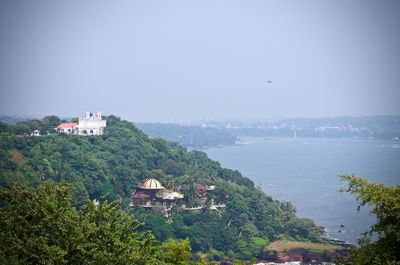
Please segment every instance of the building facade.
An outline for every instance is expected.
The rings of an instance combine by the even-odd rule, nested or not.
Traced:
[[[91,113],[93,112],[86,112],[85,116],[83,117],[79,117],[78,128],[78,134],[81,135],[101,135],[104,133],[104,129],[106,126],[106,120],[104,120],[103,121],[101,112]]]
[[[84,117],[79,117],[78,123],[69,122],[67,123],[63,123],[57,126],[56,131],[60,133],[70,134],[87,135],[102,135],[106,126],[106,120],[103,120],[102,117],[101,112],[92,113],[87,111]]]

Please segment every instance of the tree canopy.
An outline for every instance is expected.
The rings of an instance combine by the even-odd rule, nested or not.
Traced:
[[[0,259],[3,264],[137,264],[145,265],[166,264],[190,264],[190,250],[189,241],[185,240],[176,241],[171,239],[161,245],[150,233],[139,232],[140,223],[124,212],[118,209],[115,202],[109,203],[103,198],[97,207],[91,200],[79,211],[73,207],[68,185],[64,183],[58,185],[45,181],[36,188],[26,187],[16,187],[9,189],[0,189],[0,238]]]
[[[400,264],[400,186],[386,186],[381,183],[372,183],[355,175],[344,175],[340,178],[348,183],[348,188],[341,191],[351,193],[359,203],[359,207],[366,205],[372,206],[372,213],[377,217],[377,221],[360,241],[360,247],[353,249],[349,258],[340,262],[343,264],[353,265],[386,264]],[[377,240],[373,240],[373,235],[377,236]]]

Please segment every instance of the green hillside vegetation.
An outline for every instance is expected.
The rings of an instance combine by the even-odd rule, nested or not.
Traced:
[[[264,245],[277,239],[319,242],[322,229],[315,226],[312,220],[296,217],[296,210],[290,203],[276,201],[256,187],[253,182],[236,171],[220,167],[219,163],[209,159],[205,153],[198,151],[189,152],[176,143],[171,143],[159,138],[151,139],[131,123],[114,116],[108,116],[105,135],[89,137],[51,133],[59,121],[52,115],[40,121],[24,121],[14,125],[0,124],[0,185],[5,188],[10,188],[17,184],[36,187],[46,179],[56,183],[66,182],[70,185],[74,206],[78,209],[84,210],[88,200],[99,199],[106,194],[108,201],[120,201],[120,209],[144,224],[139,228],[142,232],[150,230],[158,241],[164,242],[169,239],[189,239],[192,253],[202,252],[217,260],[225,257],[247,259],[258,256]],[[227,207],[220,213],[211,212],[207,207],[198,211],[184,212],[176,208],[171,217],[167,218],[156,208],[148,210],[138,207],[129,207],[130,196],[135,186],[142,180],[148,178],[155,178],[172,190],[182,185],[190,185],[197,183],[208,185],[216,185],[217,189],[207,200],[214,199],[216,203],[224,203]],[[51,134],[38,137],[26,136],[33,128]],[[185,195],[186,204],[196,205],[196,196]]]
[[[107,264],[122,265],[126,264],[149,265],[167,265],[178,264],[182,265],[199,264],[190,261],[190,247],[188,240],[169,240],[161,244],[149,233],[139,232],[139,222],[124,212],[117,209],[117,203],[108,203],[104,198],[96,208],[93,202],[89,202],[78,211],[73,206],[68,186],[64,182],[59,186],[45,181],[36,189],[28,187],[18,187],[10,189],[0,189],[0,200],[1,204],[0,213],[0,237],[0,264]]]

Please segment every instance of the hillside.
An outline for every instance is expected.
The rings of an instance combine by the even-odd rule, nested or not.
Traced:
[[[381,115],[379,116],[351,117],[299,118],[287,119],[271,122],[210,122],[203,124],[209,128],[220,129],[226,129],[231,135],[238,136],[254,136],[271,137],[275,136],[284,137],[292,137],[296,134],[297,137],[351,138],[395,139],[399,140],[400,134],[400,115]]]
[[[198,149],[206,147],[224,145],[233,145],[238,138],[234,134],[227,130],[223,128],[204,128],[200,126],[189,126],[174,124],[150,123],[137,123],[136,126],[138,127],[151,137],[161,137],[169,141],[177,142],[181,145],[185,147],[191,148]]]
[[[26,120],[25,124],[10,125],[0,124],[0,186],[9,187],[17,183],[36,186],[44,179],[56,182],[66,182],[71,185],[75,207],[79,208],[89,199],[99,199],[106,194],[109,200],[120,200],[122,209],[143,222],[142,230],[151,230],[158,240],[164,241],[170,238],[189,239],[193,252],[206,252],[216,260],[227,256],[231,258],[247,259],[258,256],[264,245],[277,239],[285,239],[320,242],[321,228],[315,226],[312,220],[297,218],[295,209],[290,203],[276,201],[254,186],[253,182],[236,171],[220,167],[219,163],[208,158],[205,153],[198,151],[189,152],[176,143],[171,143],[159,138],[151,139],[131,123],[114,116],[108,116],[105,136],[86,136],[68,135],[52,133],[48,135],[38,137],[17,135],[16,127],[33,123]],[[182,211],[178,208],[173,210],[171,216],[167,219],[160,209],[146,210],[139,207],[129,207],[130,195],[139,182],[148,178],[155,178],[172,190],[184,185],[192,186],[196,183],[206,185],[216,185],[216,191],[207,198],[206,204],[210,203],[210,199],[227,206],[218,214],[206,207],[198,211]],[[36,127],[50,127],[48,119],[34,122]],[[185,203],[196,205],[196,198],[185,193]]]
[[[400,136],[400,116],[396,115],[381,115],[383,116],[360,117],[309,118],[300,118],[281,120],[273,122],[242,122],[232,121],[220,122],[212,121],[206,122],[196,125],[188,125],[157,123],[136,123],[138,127],[151,137],[161,137],[170,141],[177,142],[182,146],[195,149],[199,149],[224,145],[233,145],[242,137],[307,137],[330,138],[364,138],[379,139],[398,140]]]

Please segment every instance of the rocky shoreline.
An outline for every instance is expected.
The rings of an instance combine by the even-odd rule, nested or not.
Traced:
[[[329,242],[321,243],[302,242],[290,241],[280,241],[278,240],[263,248],[258,264],[273,264],[277,263],[280,264],[284,263],[289,264],[321,264],[332,263],[337,256],[345,256],[349,255],[349,249],[350,245],[345,242],[334,240],[326,240]]]
[[[279,263],[298,262],[293,264],[307,263],[310,264],[320,264],[328,262],[333,262],[334,258],[339,255],[344,256],[348,255],[348,250],[344,249],[331,251],[324,251],[318,252],[299,248],[295,249],[276,251],[272,251],[264,250],[262,254],[261,260],[268,262]]]

